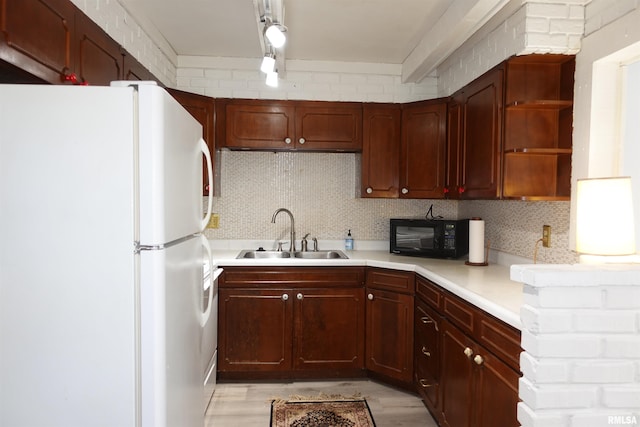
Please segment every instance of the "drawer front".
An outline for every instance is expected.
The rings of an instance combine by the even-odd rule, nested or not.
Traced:
[[[450,294],[446,294],[444,298],[443,312],[445,317],[469,335],[473,335],[474,331],[475,318],[477,313],[473,306]]]
[[[219,283],[219,288],[260,287],[289,287],[293,288],[320,287],[360,287],[364,285],[364,267],[337,267],[333,268],[327,267],[225,267]]]
[[[366,281],[367,287],[409,294],[413,294],[415,291],[415,274],[412,272],[407,272],[376,268],[368,268],[367,270]]]
[[[416,294],[420,296],[424,302],[428,304],[439,312],[442,312],[444,295],[441,289],[436,285],[432,282],[420,276],[416,276]]]
[[[519,360],[522,349],[520,345],[521,337],[520,331],[483,312],[477,316],[476,333],[475,338],[481,344],[516,371],[520,371]]]

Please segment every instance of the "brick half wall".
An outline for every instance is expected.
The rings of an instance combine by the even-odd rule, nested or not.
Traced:
[[[522,375],[519,387],[520,402],[518,409],[518,419],[523,427],[601,427],[613,425],[640,425],[640,265],[514,265],[511,269],[511,279],[524,284],[524,303],[521,311],[523,352],[520,360]]]

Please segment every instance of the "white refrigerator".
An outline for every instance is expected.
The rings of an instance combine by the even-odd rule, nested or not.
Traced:
[[[117,427],[203,427],[202,327],[211,315],[211,301],[203,301],[203,259],[210,258],[206,240],[201,233],[209,219],[212,196],[204,216],[202,202],[202,154],[207,157],[211,182],[211,160],[198,123],[163,89],[151,83],[116,82],[110,87],[23,85],[0,85],[0,427],[83,427],[94,426]]]

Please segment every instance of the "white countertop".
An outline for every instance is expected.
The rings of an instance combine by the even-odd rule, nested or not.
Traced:
[[[361,250],[345,252],[350,259],[313,260],[309,259],[235,259],[241,250],[214,250],[212,254],[215,262],[221,267],[230,266],[369,266],[416,272],[454,294],[473,304],[515,328],[521,329],[520,315],[523,287],[521,283],[510,280],[510,267],[493,263],[486,266],[466,266],[463,260],[446,260],[401,256],[378,250]]]

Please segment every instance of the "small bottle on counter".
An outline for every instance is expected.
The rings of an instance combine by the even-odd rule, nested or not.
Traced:
[[[354,246],[354,242],[353,238],[351,234],[351,230],[349,228],[347,236],[345,239],[345,250],[349,251],[353,250]]]

